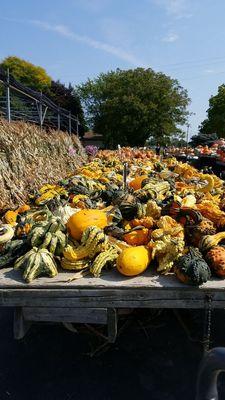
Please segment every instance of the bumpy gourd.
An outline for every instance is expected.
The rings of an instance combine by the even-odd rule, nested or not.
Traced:
[[[117,259],[118,255],[119,252],[117,247],[113,246],[111,246],[108,250],[104,251],[97,256],[94,261],[90,269],[90,271],[95,277],[99,277],[103,268],[107,265],[107,264],[112,263]]]
[[[207,253],[206,258],[215,274],[220,277],[224,277],[225,275],[225,248],[221,246],[215,246]]]
[[[150,230],[146,228],[142,228],[142,229],[135,230],[128,233],[125,233],[123,237],[123,240],[130,245],[135,246],[146,245],[150,240],[151,231]]]
[[[174,266],[174,270],[177,277],[181,282],[193,285],[200,285],[208,281],[211,277],[211,273],[208,265],[203,258],[203,257],[198,248],[193,248],[191,247],[188,252],[188,253],[180,257],[175,261]]]
[[[183,254],[184,246],[184,242],[182,238],[176,237],[171,237],[170,235],[166,235],[164,234],[161,238],[157,240],[153,243],[150,242],[149,246],[151,246],[152,250],[152,259],[156,258],[158,262],[158,264],[157,271],[162,273],[165,274],[169,272],[172,268],[175,260],[180,256]]]

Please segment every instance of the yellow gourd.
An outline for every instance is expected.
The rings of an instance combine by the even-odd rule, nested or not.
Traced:
[[[16,223],[17,219],[18,213],[19,212],[10,210],[6,212],[4,216],[4,220],[6,224],[10,224],[12,226],[16,226],[17,222]]]
[[[117,268],[120,273],[126,276],[135,276],[140,274],[145,271],[149,264],[151,260],[150,252],[148,250],[145,246],[139,246],[135,247],[130,247],[123,250],[120,254],[117,259]]]

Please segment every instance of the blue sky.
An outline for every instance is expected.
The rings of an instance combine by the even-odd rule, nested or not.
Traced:
[[[190,111],[196,114],[190,118],[190,135],[196,133],[199,123],[205,118],[209,97],[217,92],[217,86],[225,82],[225,26],[224,22],[225,10],[225,0],[63,0],[10,0],[1,0],[0,21],[0,59],[10,55],[16,55],[30,61],[35,64],[43,66],[52,77],[66,83],[78,84],[103,72],[117,68],[126,69],[139,66],[150,67],[178,79],[181,85],[186,88],[191,99]]]

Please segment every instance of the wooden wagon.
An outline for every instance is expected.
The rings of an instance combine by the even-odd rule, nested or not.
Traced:
[[[17,339],[24,337],[31,323],[36,321],[61,322],[65,324],[78,323],[94,323],[108,325],[108,342],[115,342],[117,331],[117,317],[124,309],[147,308],[169,308],[176,309],[180,308],[201,309],[208,307],[209,303],[211,308],[225,308],[225,281],[215,278],[200,287],[194,287],[182,284],[171,274],[164,276],[155,275],[148,271],[143,275],[132,278],[126,278],[114,271],[106,272],[99,279],[87,276],[68,283],[68,279],[75,274],[71,272],[61,272],[54,279],[46,278],[40,278],[29,284],[23,282],[20,272],[9,269],[2,269],[0,273],[0,306],[15,307],[14,334]]]

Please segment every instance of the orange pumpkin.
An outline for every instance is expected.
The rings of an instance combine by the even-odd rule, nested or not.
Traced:
[[[81,210],[76,213],[73,214],[69,219],[67,223],[67,228],[69,233],[72,238],[76,240],[80,240],[84,231],[90,226],[96,226],[101,229],[105,228],[108,224],[107,214],[104,211],[96,209],[88,209],[84,210]]]
[[[147,178],[149,177],[146,175],[142,175],[137,177],[129,183],[129,186],[135,190],[137,190],[141,189],[142,181],[146,179]]]

